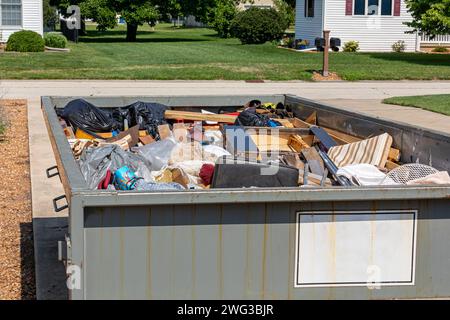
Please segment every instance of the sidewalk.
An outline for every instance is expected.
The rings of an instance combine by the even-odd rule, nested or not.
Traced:
[[[30,164],[36,261],[37,299],[65,298],[64,281],[64,270],[61,263],[57,261],[57,240],[63,240],[65,231],[67,212],[57,215],[53,214],[52,199],[64,193],[57,177],[50,180],[45,176],[45,169],[55,164],[46,128],[40,108],[40,96],[48,95],[71,96],[108,96],[185,95],[293,94],[329,104],[379,117],[390,119],[450,133],[450,122],[446,116],[418,109],[381,104],[381,100],[388,97],[415,95],[450,93],[450,81],[424,81],[354,82],[323,82],[319,83],[294,81],[288,82],[249,83],[241,81],[39,81],[0,81],[0,99],[15,99],[24,98],[28,99],[28,109],[30,152]]]

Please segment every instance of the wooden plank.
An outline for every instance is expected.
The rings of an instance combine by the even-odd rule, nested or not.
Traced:
[[[165,110],[165,119],[178,120],[203,121],[209,121],[227,123],[235,123],[237,116],[233,115],[217,114],[204,114],[196,112],[192,112],[172,110]]]
[[[292,135],[289,140],[288,145],[297,152],[301,152],[304,149],[310,148],[312,146],[310,145],[309,145],[303,140],[301,136],[297,135]]]
[[[388,160],[385,165],[385,168],[389,170],[389,171],[396,168],[400,166],[400,165],[389,160]]]
[[[315,125],[317,124],[317,112],[314,111],[309,117],[305,119],[305,123],[306,122],[310,124]]]
[[[334,140],[340,144],[346,144],[356,142],[363,140],[364,139],[351,135],[347,134],[337,130],[321,126]],[[312,125],[298,118],[295,118],[291,121],[295,128],[310,128]],[[389,160],[398,161],[400,160],[400,150],[391,147],[390,149],[388,158]]]
[[[309,165],[310,169],[312,173],[321,176],[323,176],[324,172],[324,164],[322,159],[315,148],[310,148],[306,149],[303,149],[302,152],[303,155],[307,161]]]
[[[285,128],[294,128],[294,126],[289,119],[278,119],[274,118],[273,120],[278,122],[282,124]]]

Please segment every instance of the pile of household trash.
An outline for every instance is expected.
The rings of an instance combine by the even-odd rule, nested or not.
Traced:
[[[78,99],[68,103],[64,109],[57,109],[57,113],[74,155],[90,189],[119,190],[175,190],[221,188],[349,186],[436,184],[450,184],[450,178],[447,171],[440,172],[429,166],[417,164],[399,165],[400,151],[392,147],[392,137],[387,133],[364,139],[329,128],[316,126],[317,118],[315,113],[304,120],[295,117],[289,107],[282,104],[262,103],[256,99],[234,110],[225,108],[214,113],[203,108],[198,112],[186,111],[180,108],[174,110],[159,103],[136,102],[129,106],[114,108],[99,108],[84,100]]]

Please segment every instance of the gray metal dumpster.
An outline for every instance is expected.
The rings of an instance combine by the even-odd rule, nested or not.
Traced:
[[[450,186],[289,188],[275,189],[222,189],[170,192],[117,192],[89,190],[56,116],[55,108],[62,108],[75,97],[42,97],[42,106],[69,209],[69,233],[65,244],[67,271],[71,274],[69,290],[71,299],[394,299],[450,297]],[[123,106],[138,100],[159,102],[175,107],[210,107],[239,106],[252,99],[284,103],[292,107],[296,116],[303,118],[316,110],[321,125],[345,131],[354,135],[366,136],[386,131],[393,136],[395,147],[401,150],[403,162],[421,162],[449,172],[450,136],[445,134],[349,112],[290,95],[271,96],[149,97],[122,97],[84,98],[96,105],[105,108]]]

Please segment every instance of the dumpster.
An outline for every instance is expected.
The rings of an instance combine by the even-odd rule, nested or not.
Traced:
[[[392,185],[355,187],[331,186],[305,188],[291,187],[267,188],[237,188],[171,191],[122,191],[89,189],[57,117],[56,109],[61,109],[76,97],[42,97],[42,107],[57,165],[55,175],[59,175],[66,194],[54,200],[55,210],[64,209],[60,202],[66,200],[69,211],[69,230],[64,243],[60,243],[60,254],[69,275],[68,287],[70,299],[402,299],[450,297],[450,253],[446,245],[450,240],[450,185]],[[136,101],[148,101],[161,103],[176,109],[220,108],[241,106],[253,99],[283,103],[291,107],[296,117],[302,120],[315,111],[319,125],[362,137],[388,132],[393,139],[393,146],[401,151],[401,162],[426,164],[443,171],[450,171],[450,135],[343,110],[295,96],[281,94],[268,96],[88,97],[83,98],[101,108],[125,106]]]

